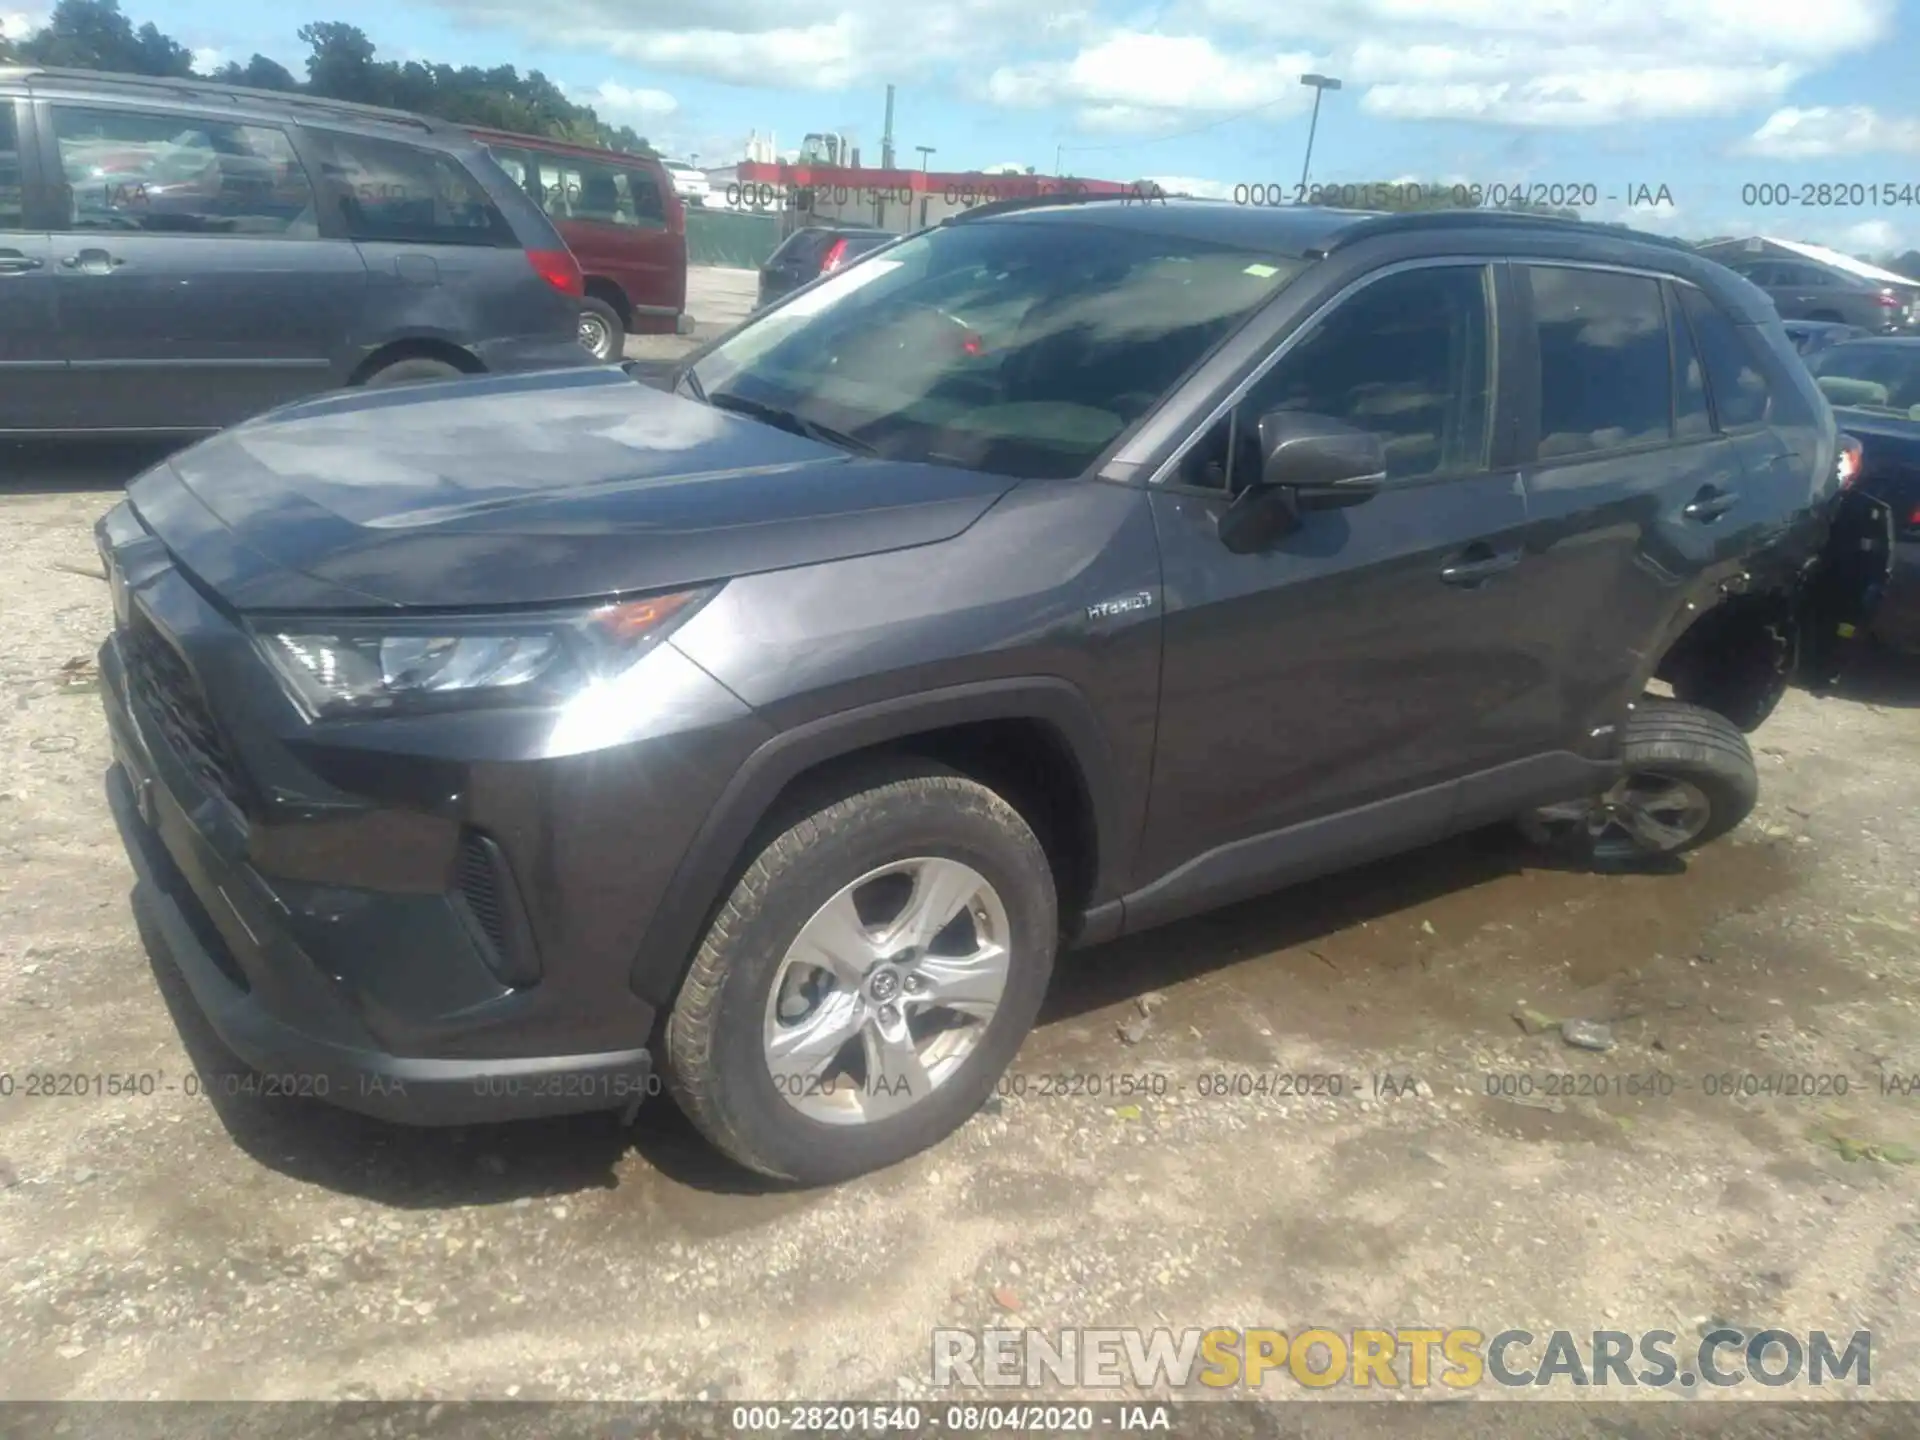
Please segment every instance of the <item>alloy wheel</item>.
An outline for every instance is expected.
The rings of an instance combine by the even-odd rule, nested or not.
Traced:
[[[803,926],[780,964],[768,996],[763,1032],[765,1060],[776,1089],[792,1107],[819,1123],[869,1124],[896,1115],[951,1079],[978,1046],[1005,993],[1011,956],[1007,909],[992,885],[972,867],[951,859],[918,856],[872,870],[834,894]]]
[[[1537,838],[1552,840],[1584,836],[1594,859],[1603,862],[1625,862],[1651,855],[1677,854],[1705,830],[1712,819],[1712,805],[1703,791],[1691,782],[1650,772],[1635,772],[1622,777],[1604,795],[1540,808],[1533,815]]]
[[[579,318],[578,331],[579,342],[597,359],[604,360],[610,358],[612,350],[612,331],[601,316],[588,312],[582,312]]]

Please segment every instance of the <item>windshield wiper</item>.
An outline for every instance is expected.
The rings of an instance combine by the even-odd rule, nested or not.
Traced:
[[[675,386],[676,390],[684,384],[692,398],[703,403],[707,402],[706,393],[693,368],[689,367],[679,376]]]
[[[847,433],[804,417],[794,411],[727,391],[723,391],[706,398],[711,406],[749,417],[791,432],[865,456],[878,454],[874,446]]]

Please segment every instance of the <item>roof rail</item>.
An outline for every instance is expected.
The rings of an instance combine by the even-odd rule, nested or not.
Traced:
[[[1338,230],[1313,252],[1323,257],[1360,241],[1378,236],[1438,229],[1474,229],[1493,225],[1517,229],[1556,230],[1628,240],[1696,254],[1695,247],[1683,240],[1600,223],[1500,209],[1449,209],[1429,211],[1402,212],[1372,216]]]
[[[1100,202],[1129,202],[1137,204],[1155,204],[1176,199],[1184,201],[1188,198],[1148,193],[1137,188],[1123,191],[1096,193],[1069,191],[1010,197],[974,207],[949,217],[940,223],[949,224],[1056,205],[1069,205]]]
[[[449,122],[403,110],[332,99],[299,92],[260,89],[200,79],[149,76],[71,68],[28,66],[7,69],[6,76],[31,82],[39,78],[170,94],[188,99],[223,100],[234,105],[255,104],[278,109],[294,109],[352,119],[398,125],[433,132],[458,129]]]

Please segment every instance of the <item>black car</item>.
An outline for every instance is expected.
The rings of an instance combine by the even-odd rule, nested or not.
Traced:
[[[203,433],[318,391],[591,364],[578,342],[582,270],[545,215],[472,138],[456,127],[402,112],[208,82],[29,67],[0,67],[0,433]]]
[[[1802,659],[1825,673],[1870,584],[1873,502],[1842,504],[1835,418],[1759,292],[1683,247],[1521,214],[1404,214],[1046,200],[984,205],[787,299],[691,356],[664,393],[600,369],[313,400],[237,427],[143,473],[98,526],[118,619],[100,660],[117,764],[109,777],[146,913],[229,1046],[297,1091],[411,1122],[457,1122],[635,1105],[662,1085],[727,1155],[768,1174],[821,1182],[892,1162],[941,1138],[983,1103],[1036,1017],[1058,946],[1100,941],[1518,814],[1607,862],[1688,851],[1737,826],[1756,800],[1748,742]],[[1832,534],[1850,565],[1821,562]]]
[[[820,277],[899,238],[895,233],[881,229],[862,227],[809,226],[794,230],[771,254],[759,271],[758,306],[762,308]]]
[[[1783,329],[1798,352],[1804,357],[1815,355],[1835,344],[1866,337],[1874,333],[1858,326],[1822,321],[1787,320],[1783,322]]]
[[[1856,485],[1889,507],[1895,529],[1894,562],[1887,593],[1874,618],[1874,633],[1892,648],[1920,653],[1920,336],[1866,340],[1834,346],[1808,361],[1846,433],[1860,442]]]

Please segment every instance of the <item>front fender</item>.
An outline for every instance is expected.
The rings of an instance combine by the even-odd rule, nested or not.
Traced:
[[[1100,904],[1118,894],[1128,861],[1129,835],[1117,796],[1115,757],[1090,703],[1078,686],[1057,677],[1029,676],[971,682],[864,705],[798,725],[765,742],[747,758],[721,794],[688,849],[643,940],[631,974],[632,989],[655,1005],[666,1005],[687,966],[712,911],[733,879],[750,841],[789,784],[824,765],[893,742],[955,726],[994,720],[1034,720],[1055,729],[1073,756],[1093,812],[1097,851],[1091,906],[1118,930],[1118,906]]]

